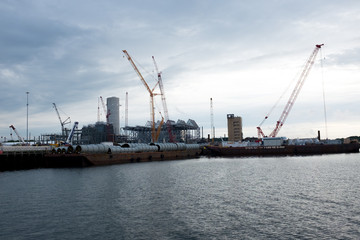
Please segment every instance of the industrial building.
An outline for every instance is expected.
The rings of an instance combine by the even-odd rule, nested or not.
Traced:
[[[98,123],[88,125],[83,127],[81,133],[81,143],[84,144],[97,144],[102,142],[113,141],[114,137],[114,129],[112,125],[104,122],[96,122]]]
[[[102,142],[114,142],[121,143],[128,142],[139,143],[162,142],[175,142],[196,143],[201,141],[200,134],[200,129],[198,125],[194,120],[190,119],[186,122],[183,120],[178,120],[177,122],[170,120],[156,122],[154,126],[150,120],[143,126],[126,126],[122,129],[125,131],[120,131],[119,98],[115,97],[106,98],[106,107],[101,96],[100,95],[98,110],[98,120],[96,123],[85,126],[81,129],[76,128],[72,140],[73,144],[98,144]],[[43,134],[40,141],[49,143],[54,142],[65,142],[67,137],[69,134],[63,130],[64,134]],[[106,118],[106,122],[100,121],[100,99]],[[62,128],[64,124],[57,110],[57,112]],[[156,134],[156,140],[153,139]],[[125,113],[125,120],[127,117]]]
[[[143,143],[151,143],[151,132],[152,130],[150,122],[147,122],[145,126],[126,126],[123,132],[127,133],[126,135],[120,134],[115,134],[113,130],[113,126],[104,122],[97,122],[97,123],[88,125],[83,127],[81,131],[81,138],[80,142],[83,144],[97,144],[103,142],[115,142],[122,143],[126,142]],[[174,142],[179,142],[194,143],[199,142],[200,138],[200,128],[194,120],[190,119],[186,122],[180,119],[177,122],[169,120],[168,124],[164,123],[159,130],[159,135],[158,142],[171,142],[170,137],[170,133]],[[160,124],[159,120],[155,125],[157,129]]]
[[[241,142],[243,138],[242,127],[242,118],[238,116],[235,117],[234,114],[227,114],[227,118],[228,136],[228,141],[231,142]]]

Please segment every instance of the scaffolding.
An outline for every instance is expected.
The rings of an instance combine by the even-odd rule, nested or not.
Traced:
[[[48,145],[49,144],[59,144],[63,142],[64,143],[66,142],[67,136],[65,136],[60,133],[43,133],[39,138],[39,143],[42,144]],[[74,132],[73,138],[72,142],[74,143],[72,144],[80,144],[81,142],[82,134],[82,130],[78,129],[77,128]]]
[[[167,129],[168,124],[170,124],[172,128],[172,133],[176,142],[180,142],[191,143],[198,142],[200,139],[200,128],[194,120],[190,119],[186,122],[183,120],[178,120],[177,122],[170,120],[168,120],[167,124],[163,124],[159,135],[158,142],[170,142],[170,138]],[[137,126],[133,127],[131,126],[127,126],[123,129],[128,133],[127,138],[127,142],[147,143],[151,142],[151,123],[152,122],[148,121],[145,126]],[[154,124],[157,128],[160,124],[160,120]]]

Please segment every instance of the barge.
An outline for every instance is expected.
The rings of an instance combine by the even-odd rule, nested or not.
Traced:
[[[201,155],[201,149],[199,144],[171,143],[160,143],[158,144],[124,144],[121,146],[117,146],[106,144],[78,145],[79,146],[63,146],[55,148],[48,146],[36,146],[2,147],[0,157],[0,171],[40,168],[57,168],[80,167],[85,167],[118,164],[142,162],[161,161],[188,159],[196,158]]]
[[[264,140],[261,144],[255,145],[233,146],[224,144],[223,146],[212,146],[210,145],[205,147],[208,153],[212,156],[236,157],[249,156],[270,156],[303,155],[318,155],[325,154],[348,153],[358,153],[360,146],[358,142],[342,143],[332,143],[316,142],[301,144],[290,144],[281,138],[269,138]]]

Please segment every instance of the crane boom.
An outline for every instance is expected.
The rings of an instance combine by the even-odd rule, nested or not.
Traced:
[[[66,144],[72,144],[72,139],[75,132],[75,129],[79,128],[78,127],[78,122],[75,122],[73,127],[70,133],[69,134],[69,135],[66,141]]]
[[[306,62],[305,66],[298,80],[282,113],[279,119],[276,124],[274,130],[270,133],[269,137],[276,137],[281,128],[286,120],[292,108],[301,89],[313,65],[317,55],[319,51],[324,44],[316,44],[315,48]],[[256,128],[258,129],[258,133],[259,139],[261,135],[263,137],[265,136],[260,126]],[[267,119],[268,115],[264,118]]]
[[[129,126],[128,125],[128,92],[126,92],[125,105],[125,127]]]
[[[106,107],[104,103],[104,101],[101,95],[100,98],[102,105],[104,113],[106,117],[106,123],[109,123],[109,117],[111,114],[111,113],[108,108],[107,110]]]
[[[24,139],[20,136],[16,129],[13,125],[10,125],[9,128],[10,128],[14,131],[18,138],[21,143],[22,141],[23,145],[25,143]]]
[[[132,59],[126,50],[123,50],[123,51],[126,56],[128,60],[139,77],[142,83],[143,83],[150,95],[150,110],[151,126],[151,138],[152,142],[156,142],[157,140],[156,135],[155,122],[154,103],[154,95],[155,95],[148,85],[140,72]]]
[[[174,135],[172,134],[172,130],[171,123],[169,117],[168,110],[166,102],[165,93],[163,85],[161,73],[158,69],[157,63],[156,62],[154,56],[152,56],[153,61],[154,63],[158,78],[158,83],[159,85],[162,102],[163,107],[165,116],[165,120],[169,136],[170,142],[175,142]]]
[[[130,56],[126,50],[123,50],[123,51],[126,56],[128,60],[131,64],[135,71],[138,75],[140,79],[150,94],[152,94],[152,92],[150,88],[146,82],[142,75],[135,64]]]
[[[71,123],[70,118],[71,117],[69,117],[64,121],[63,122],[60,116],[59,112],[55,103],[53,103],[53,107],[54,107],[60,122],[62,131],[62,136],[65,136],[66,134],[65,128],[65,124],[67,124]]]
[[[161,111],[160,114],[162,118],[162,120],[160,122],[156,132],[156,138],[157,140],[159,136],[161,131],[162,126],[164,122],[164,118],[161,114]]]
[[[98,105],[97,118],[97,122],[100,122],[100,98],[98,98]]]

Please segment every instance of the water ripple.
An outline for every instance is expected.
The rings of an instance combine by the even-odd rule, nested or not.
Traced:
[[[229,159],[217,158],[203,158],[183,161],[143,163],[80,169],[46,169],[0,173],[0,239],[360,239],[360,197],[359,154],[340,154],[319,156],[268,158],[233,158]]]

